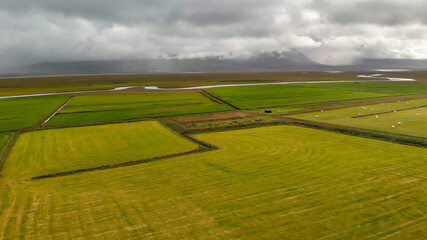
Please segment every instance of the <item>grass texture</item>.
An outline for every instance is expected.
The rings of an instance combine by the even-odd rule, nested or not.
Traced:
[[[302,84],[274,85],[250,86],[229,87],[213,88],[208,90],[223,99],[243,109],[251,109],[255,108],[294,105],[313,103],[327,102],[369,98],[408,94],[427,93],[427,85],[408,83],[372,82],[360,82],[356,83],[324,83]]]
[[[158,93],[156,94],[119,94],[97,95],[76,96],[61,112],[48,122],[48,125],[63,125],[88,123],[150,117],[169,116],[196,113],[211,112],[231,110],[232,108],[225,104],[221,104],[214,102],[198,93]]]
[[[427,99],[416,99],[414,100],[410,100],[390,103],[386,103],[339,109],[334,110],[322,111],[292,115],[290,117],[338,125],[354,127],[365,129],[404,135],[423,137],[427,138],[427,133],[426,129],[427,123]],[[395,129],[391,127],[395,125]]]
[[[174,154],[193,150],[198,148],[198,145],[180,137],[155,121],[147,121],[145,122],[140,122],[72,128],[65,128],[30,132],[22,134],[17,141],[10,154],[3,169],[2,174],[5,178],[28,178],[43,175],[89,168],[97,167],[109,164],[114,164]]]
[[[427,149],[408,146],[292,126],[279,126],[195,135],[197,139],[219,146],[218,150],[156,161],[139,165],[35,181],[16,183],[8,181],[0,185],[0,238],[7,239],[25,238],[50,239],[280,239],[423,239],[426,233],[426,217],[425,190],[427,186],[425,179]]]
[[[4,99],[0,99],[0,131],[16,130],[24,128],[32,127],[40,123],[51,114],[65,102],[71,97],[68,96],[46,96],[42,97],[34,97],[20,98]]]

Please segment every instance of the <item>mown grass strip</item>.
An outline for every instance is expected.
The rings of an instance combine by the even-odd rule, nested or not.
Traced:
[[[295,126],[281,126],[202,134],[193,137],[218,146],[218,150],[172,158],[134,166],[111,169],[100,172],[89,172],[51,179],[18,182],[9,186],[10,191],[3,191],[4,200],[0,207],[0,238],[9,239],[36,237],[42,239],[78,238],[129,239],[148,238],[167,239],[172,237],[182,239],[194,238],[201,239],[213,238],[220,239],[320,239],[332,236],[339,239],[365,239],[371,236],[391,236],[401,239],[422,239],[425,233],[423,224],[414,225],[425,220],[426,205],[420,204],[425,197],[425,158],[427,149],[407,146]]]
[[[123,167],[128,166],[137,165],[141,164],[170,158],[175,157],[188,155],[198,153],[214,150],[217,148],[212,147],[206,148],[208,147],[201,147],[198,149],[186,152],[173,154],[164,156],[156,157],[148,159],[144,159],[117,164],[105,165],[98,167],[84,169],[80,169],[72,171],[64,172],[60,172],[52,174],[49,174],[32,177],[25,180],[30,181],[39,180],[49,178],[59,177],[71,175],[80,173],[96,171],[104,170]]]
[[[26,179],[36,176],[56,174],[62,172],[70,172],[82,169],[88,169],[118,164],[164,156],[195,150],[199,148],[198,144],[183,138],[155,121],[145,121],[132,123],[112,124],[85,127],[54,129],[22,133],[10,153],[3,169],[3,174],[9,179]]]
[[[288,117],[283,116],[284,119],[288,120],[288,124],[293,125],[301,126],[340,133],[355,136],[380,140],[407,145],[415,146],[420,147],[427,148],[427,139],[425,138],[410,136],[394,134],[363,129],[359,128],[344,126],[335,125],[321,122],[318,122]]]

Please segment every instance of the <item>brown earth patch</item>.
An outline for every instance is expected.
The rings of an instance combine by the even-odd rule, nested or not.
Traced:
[[[181,116],[174,117],[173,119],[180,122],[189,122],[202,121],[219,120],[226,119],[239,118],[243,118],[254,114],[250,112],[237,110],[237,111],[218,112],[214,113],[206,113],[189,115]]]

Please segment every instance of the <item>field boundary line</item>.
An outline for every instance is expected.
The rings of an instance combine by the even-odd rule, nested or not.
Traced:
[[[289,120],[291,125],[301,126],[311,128],[328,131],[349,135],[366,138],[374,139],[379,140],[418,147],[427,148],[427,138],[416,137],[404,135],[373,131],[374,130],[363,129],[345,126],[336,125],[325,123],[306,120],[288,117],[283,117],[284,119]]]
[[[75,174],[89,172],[105,170],[123,167],[137,165],[141,164],[170,158],[175,157],[183,156],[192,154],[205,152],[215,150],[218,148],[208,148],[204,146],[199,146],[199,148],[191,151],[173,154],[162,156],[146,159],[144,159],[115,164],[104,165],[102,166],[90,168],[73,170],[73,171],[60,172],[56,173],[37,176],[26,179],[26,181],[42,180],[43,179],[67,176]]]
[[[354,103],[354,105],[342,106],[330,108],[324,107],[323,108],[328,110],[332,110],[341,109],[360,106],[365,105],[373,105],[381,103],[392,103],[396,101],[393,99],[398,99],[404,101],[408,100],[412,100],[426,98],[427,94],[409,94],[405,95],[386,96],[382,97],[362,98],[355,99],[341,100],[312,103],[308,103],[292,105],[284,105],[264,107],[245,109],[246,110],[260,110],[268,108],[276,108],[283,109],[295,107],[315,106],[324,104],[335,103],[347,103],[351,104]],[[316,112],[317,110],[308,109],[304,111],[294,111],[296,112],[281,114],[284,115],[290,115],[302,113]],[[367,103],[359,103],[359,101],[370,101]],[[321,107],[323,106],[318,106]]]
[[[239,110],[241,109],[236,106],[225,100],[224,100],[221,98],[210,92],[203,89],[201,89],[202,95],[207,95],[208,98],[212,98],[223,103],[224,104],[226,104],[235,109]]]
[[[44,122],[40,125],[43,126],[52,118],[58,113],[73,100],[75,96],[71,96],[73,97],[69,97],[71,98],[69,99],[63,104],[51,115],[44,121],[42,121]]]

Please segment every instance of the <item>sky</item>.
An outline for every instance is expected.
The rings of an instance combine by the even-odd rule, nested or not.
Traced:
[[[219,56],[226,58],[245,58],[274,51],[278,52],[299,51],[315,61],[326,64],[347,64],[357,58],[394,58],[427,59],[427,0],[421,0],[224,0],[17,0],[0,0],[0,68],[5,68],[48,61],[108,60],[113,59],[166,58],[193,58]]]

